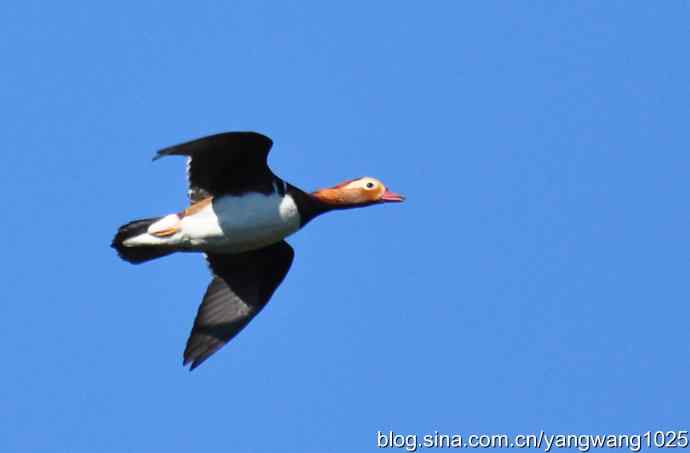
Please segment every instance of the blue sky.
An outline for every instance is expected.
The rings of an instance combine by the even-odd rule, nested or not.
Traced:
[[[59,2],[11,1],[0,4],[0,135],[3,151],[0,184],[4,197],[0,348],[5,364],[0,377],[0,451],[145,452],[157,451],[326,452],[373,451],[376,430],[405,433],[632,432],[661,429],[687,429],[690,418],[689,239],[690,66],[687,56],[690,8],[685,2],[255,2]],[[108,245],[117,226],[131,219],[180,210],[186,203],[183,160],[150,161],[155,150],[190,138],[227,130],[259,130],[275,139],[270,165],[283,178],[309,191],[362,175],[374,176],[408,196],[408,203],[335,213],[318,219],[289,240],[297,252],[293,268],[265,311],[228,346],[191,374],[180,366],[182,350],[209,276],[200,255],[176,256],[138,267],[119,261]]]

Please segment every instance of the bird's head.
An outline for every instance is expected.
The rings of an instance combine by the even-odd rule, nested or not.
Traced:
[[[315,198],[324,204],[334,209],[343,208],[349,208],[391,202],[401,202],[406,199],[403,195],[390,191],[380,180],[370,177],[362,177],[356,179],[345,181],[331,188],[322,189],[312,193]]]

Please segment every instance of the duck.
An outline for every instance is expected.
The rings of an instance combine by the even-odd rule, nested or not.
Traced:
[[[317,217],[329,212],[405,201],[404,195],[390,191],[378,178],[361,177],[344,181],[332,187],[309,192],[304,191],[276,176],[268,166],[267,159],[274,142],[262,133],[243,131],[214,134],[157,151],[153,161],[169,156],[183,156],[187,158],[188,206],[179,212],[131,221],[118,228],[111,245],[124,261],[138,265],[178,252],[195,252],[204,254],[212,275],[196,315],[183,354],[183,366],[194,370],[236,336],[266,305],[289,271],[294,257],[294,249],[284,240]]]

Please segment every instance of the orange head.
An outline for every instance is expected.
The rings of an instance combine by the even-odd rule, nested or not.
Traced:
[[[363,177],[346,181],[331,188],[318,190],[311,195],[324,204],[333,208],[345,208],[370,205],[388,202],[401,202],[405,200],[403,195],[389,191],[381,181],[371,177]]]

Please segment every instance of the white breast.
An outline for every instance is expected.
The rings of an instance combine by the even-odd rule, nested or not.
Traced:
[[[250,193],[239,196],[224,196],[214,199],[212,203],[193,215],[184,217],[180,222],[178,239],[185,248],[210,252],[235,253],[260,248],[279,241],[297,231],[300,226],[300,217],[294,200],[289,194],[282,196],[276,193],[268,195]]]

